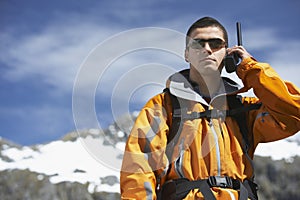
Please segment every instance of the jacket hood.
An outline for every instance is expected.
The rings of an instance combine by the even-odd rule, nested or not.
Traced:
[[[199,102],[203,104],[208,105],[208,104],[201,95],[200,96],[201,91],[196,91],[199,90],[196,85],[191,82],[189,78],[190,71],[189,69],[185,69],[170,76],[167,82],[166,87],[169,88],[171,94],[180,98]],[[227,77],[221,77],[221,83],[219,89],[215,94],[211,94],[211,99],[213,99],[217,97],[218,96],[223,96],[235,94],[240,93],[244,88],[234,81]]]

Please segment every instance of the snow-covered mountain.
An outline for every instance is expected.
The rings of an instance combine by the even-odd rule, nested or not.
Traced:
[[[103,191],[108,192],[119,192],[119,171],[100,162],[88,151],[83,143],[82,139],[79,138],[74,141],[61,141],[63,140],[54,141],[50,143],[37,145],[33,147],[26,146],[22,147],[10,144],[1,139],[1,150],[0,171],[11,169],[28,169],[33,172],[50,176],[50,181],[55,184],[66,181],[73,182],[78,182],[83,184],[87,183],[89,184],[88,188],[91,193],[95,191],[99,192]],[[109,151],[115,151],[115,148],[123,148],[124,145],[120,142],[116,147],[106,145],[106,149]],[[97,142],[102,145],[104,138],[98,138]],[[44,175],[41,175],[37,178],[42,179]],[[121,157],[115,159],[121,160]],[[91,139],[91,136],[86,137]]]
[[[103,192],[119,193],[119,173],[121,165],[123,151],[125,144],[125,137],[127,133],[122,131],[114,126],[110,126],[106,133],[99,130],[91,129],[81,133],[79,138],[76,131],[67,135],[64,139],[55,141],[45,144],[40,144],[33,146],[20,146],[7,141],[3,138],[0,138],[0,171],[12,169],[27,169],[38,174],[38,179],[43,179],[45,175],[48,176],[50,181],[54,184],[62,182],[78,182],[84,184],[88,184],[88,191],[91,193],[105,191]],[[275,160],[284,159],[289,162],[293,162],[293,156],[300,156],[300,138],[299,133],[294,136],[281,141],[265,144],[260,144],[255,155],[270,157]]]
[[[289,137],[285,139],[273,142],[267,143],[263,143],[259,144],[256,150],[256,155],[264,157],[270,157],[274,160],[279,160],[284,159],[289,162],[293,162],[293,157],[298,156],[300,156],[300,132],[299,132],[293,136]]]

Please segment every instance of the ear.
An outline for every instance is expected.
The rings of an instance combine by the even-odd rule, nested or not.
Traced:
[[[188,54],[188,49],[186,47],[184,55],[185,59],[185,61],[189,63]]]
[[[222,61],[219,66],[219,68],[218,68],[220,72],[222,71],[225,66],[225,61],[227,54],[227,49],[224,56],[224,57]]]
[[[225,66],[225,56],[218,68],[219,71],[221,72]]]

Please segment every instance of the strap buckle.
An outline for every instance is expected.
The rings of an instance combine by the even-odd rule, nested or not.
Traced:
[[[208,182],[211,187],[215,187],[228,188],[233,188],[233,183],[231,178],[227,176],[221,177],[223,176],[211,176],[208,178]]]

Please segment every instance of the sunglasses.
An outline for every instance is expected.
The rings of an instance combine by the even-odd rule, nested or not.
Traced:
[[[210,50],[218,50],[224,47],[226,43],[221,39],[217,38],[214,38],[210,39],[206,39],[208,40],[202,39],[192,39],[189,45],[187,46],[190,47],[193,49],[200,49],[204,48],[206,43],[208,43],[210,48],[212,49]]]

